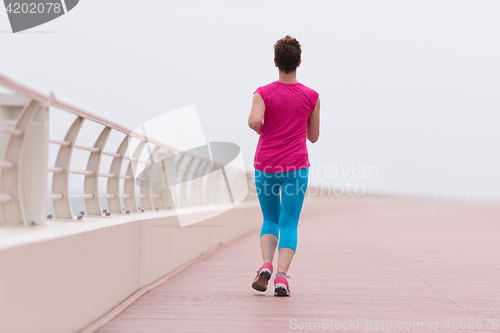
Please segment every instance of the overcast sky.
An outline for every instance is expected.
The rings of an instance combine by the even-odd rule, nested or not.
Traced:
[[[246,126],[253,90],[277,79],[278,72],[273,63],[273,43],[288,33],[297,38],[303,46],[303,62],[298,71],[298,80],[319,92],[321,100],[321,133],[319,141],[309,147],[313,183],[344,184],[363,184],[365,191],[490,199],[500,199],[500,43],[500,1],[375,1],[236,1],[82,0],[71,12],[53,21],[22,33],[11,34],[6,12],[0,9],[0,69],[117,119],[135,128],[145,121],[169,111],[195,103],[207,141],[231,141],[241,146],[247,168],[251,171],[258,136]],[[362,178],[358,171],[371,168],[371,178]],[[322,177],[318,172],[321,166],[328,171],[330,177]]]

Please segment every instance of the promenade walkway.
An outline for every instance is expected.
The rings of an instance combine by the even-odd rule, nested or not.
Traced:
[[[413,332],[445,332],[470,329],[486,332],[500,332],[500,205],[491,204],[385,199],[332,199],[321,203],[309,201],[299,225],[299,243],[296,256],[289,272],[290,277],[291,298],[274,297],[272,286],[265,294],[251,290],[251,283],[261,263],[257,231],[226,245],[145,294],[97,332],[103,333],[122,332],[266,332],[305,331],[309,327],[322,331],[384,332],[394,330]]]

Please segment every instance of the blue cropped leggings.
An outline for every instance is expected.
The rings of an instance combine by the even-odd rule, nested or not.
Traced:
[[[307,187],[308,179],[309,167],[301,169],[285,172],[270,173],[261,171],[256,169],[255,174],[256,189],[264,219],[260,235],[270,234],[279,239],[278,249],[285,248],[291,248],[295,253],[297,244],[297,229],[300,215]]]

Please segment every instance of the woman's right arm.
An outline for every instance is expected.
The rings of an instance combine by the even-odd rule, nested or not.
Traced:
[[[248,123],[249,127],[253,129],[257,134],[260,134],[261,127],[265,112],[265,104],[263,98],[258,94],[260,93],[254,93],[253,98],[252,106],[248,121]]]
[[[315,108],[311,113],[311,114],[308,120],[308,124],[306,134],[307,139],[312,143],[314,143],[318,140],[320,132],[320,101],[319,97],[318,97]]]

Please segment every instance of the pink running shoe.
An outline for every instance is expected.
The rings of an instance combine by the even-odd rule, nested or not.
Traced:
[[[273,268],[272,264],[268,263],[264,263],[257,272],[257,275],[252,284],[252,288],[258,291],[259,291],[263,292],[267,290],[268,281],[270,280],[273,270]]]
[[[275,290],[274,295],[277,296],[290,296],[290,291],[288,283],[288,280],[289,276],[276,276],[274,280]]]

